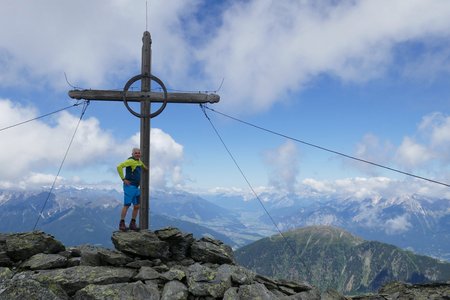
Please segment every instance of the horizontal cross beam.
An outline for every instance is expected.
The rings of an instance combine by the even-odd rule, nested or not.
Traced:
[[[70,98],[77,99],[107,101],[123,101],[124,91],[98,90],[71,90],[68,94]],[[205,93],[167,93],[167,103],[216,103],[220,101],[220,96],[212,93],[209,94]],[[126,99],[130,102],[139,102],[147,100],[157,103],[162,103],[164,99],[164,93],[160,92],[127,91]]]

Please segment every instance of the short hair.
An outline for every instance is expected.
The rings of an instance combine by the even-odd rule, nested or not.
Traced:
[[[132,149],[132,154],[138,151],[139,152],[141,152],[140,148],[139,148],[136,147]]]

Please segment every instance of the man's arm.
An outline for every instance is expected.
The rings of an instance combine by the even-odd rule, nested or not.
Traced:
[[[142,161],[140,161],[142,168],[146,171],[150,170],[149,169]]]
[[[117,171],[119,175],[122,180],[125,180],[125,177],[123,172],[123,168],[127,167],[128,165],[127,166],[127,161],[125,161],[123,162],[118,165],[117,166]]]

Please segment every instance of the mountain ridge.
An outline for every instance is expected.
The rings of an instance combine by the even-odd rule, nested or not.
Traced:
[[[314,225],[329,225],[343,228],[366,239],[378,240],[420,253],[450,261],[450,220],[449,199],[431,199],[414,195],[405,195],[387,198],[379,196],[365,199],[349,198],[324,199],[302,206],[302,199],[296,199],[297,204],[288,209],[284,208],[280,209],[273,208],[268,204],[272,216],[280,229],[285,231],[295,228]],[[270,224],[271,220],[267,216],[263,216],[259,219],[266,224]]]
[[[285,232],[283,236],[277,235],[262,239],[235,251],[236,260],[242,265],[256,272],[267,276],[289,280],[306,278],[314,285],[323,291],[330,288],[349,294],[355,293],[374,292],[384,284],[391,281],[402,281],[412,283],[422,283],[434,281],[448,281],[450,277],[450,263],[440,261],[433,258],[419,255],[401,249],[395,246],[375,241],[367,241],[355,236],[344,230],[329,226],[311,226]]]
[[[117,230],[121,207],[121,194],[113,190],[103,191],[93,190],[91,194],[81,190],[66,189],[56,191],[50,194],[48,192],[40,191],[20,193],[4,193],[2,198],[6,199],[0,206],[0,216],[2,221],[0,225],[0,232],[24,232],[33,230],[39,215],[41,213],[37,228],[54,235],[67,245],[90,244],[112,248],[112,243],[109,237],[112,231]],[[178,220],[168,215],[151,213],[149,218],[151,222],[150,227],[154,230],[172,225],[176,225],[194,234],[195,237],[208,236],[220,239],[230,245],[236,245],[233,241],[225,235],[210,228],[184,220]],[[45,209],[40,212],[45,202]]]

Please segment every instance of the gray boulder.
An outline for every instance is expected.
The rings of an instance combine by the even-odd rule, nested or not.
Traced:
[[[99,251],[100,247],[98,247],[90,245],[80,245],[80,246],[72,248],[72,252],[75,257],[80,257],[79,261],[79,265],[88,266],[101,266],[101,259],[100,261]]]
[[[273,289],[277,289],[278,285],[276,280],[259,274],[255,275],[255,281],[259,283],[263,284],[270,289],[275,290]]]
[[[13,273],[9,268],[5,267],[0,267],[0,283],[1,283],[7,280],[12,278],[13,274]]]
[[[187,281],[189,292],[196,296],[201,296],[217,298],[222,298],[224,294],[232,285],[231,279],[230,275],[218,272],[218,269],[196,263],[188,268],[188,272]]]
[[[0,233],[0,267],[9,267],[13,265],[13,263],[9,257],[8,256],[6,252],[7,249],[6,242],[7,235],[5,234]]]
[[[86,266],[78,266],[65,269],[43,270],[37,272],[31,272],[18,274],[12,278],[14,279],[22,279],[21,277],[32,279],[44,284],[53,285],[59,285],[70,295],[74,294],[77,290],[81,289],[90,284],[97,284],[102,285],[116,283],[130,282],[136,273],[134,269],[108,267],[102,266],[98,267]]]
[[[68,260],[67,258],[58,254],[49,254],[39,253],[34,255],[23,263],[20,267],[24,269],[39,270],[51,269],[60,268],[67,266]]]
[[[0,251],[6,251],[6,240],[8,236],[7,234],[1,233],[0,234]]]
[[[243,285],[239,287],[237,295],[237,299],[250,299],[271,300],[278,299],[278,297],[267,289],[266,286],[260,283],[253,283],[255,284],[247,285]]]
[[[67,267],[70,267],[79,266],[81,261],[81,257],[71,257],[73,258],[69,258],[67,263]]]
[[[170,260],[180,261],[186,258],[189,254],[190,249],[192,244],[195,240],[192,234],[182,233],[178,228],[168,227],[163,229],[155,231],[155,233],[159,239],[164,241],[169,244],[170,256]]]
[[[119,251],[105,248],[88,245],[82,245],[72,249],[75,256],[80,256],[80,261],[79,265],[94,266],[117,266],[119,267],[127,265],[129,263],[133,262],[132,258]]]
[[[295,294],[290,296],[285,296],[279,298],[282,300],[288,299],[291,300],[310,300],[323,299],[320,292],[318,288],[313,288],[313,289]],[[341,295],[332,299],[334,300],[347,299]]]
[[[189,295],[188,289],[182,282],[178,281],[168,281],[164,286],[162,294],[161,300],[184,300],[188,299],[188,295]]]
[[[313,290],[314,287],[308,283],[304,282],[289,280],[291,281],[280,279],[276,281],[279,290],[285,290],[289,289],[290,292],[291,290],[293,294],[310,291]]]
[[[205,262],[221,264],[235,264],[233,253],[231,247],[225,244],[220,241],[209,238],[204,237],[199,240],[192,243],[191,250],[191,257],[196,261],[201,262]]]
[[[9,280],[0,284],[0,300],[44,300],[68,300],[69,298],[67,294],[58,286],[54,286],[46,285],[34,280],[30,279],[25,279],[23,280]]]
[[[133,262],[132,258],[119,251],[112,250],[104,248],[100,248],[98,251],[98,255],[101,263],[103,265],[108,265],[115,266],[119,267],[127,265],[129,263]]]
[[[161,273],[161,278],[162,278],[168,281],[176,280],[180,281],[184,279],[186,276],[186,272],[183,267],[178,266],[174,266],[167,271],[162,274]]]
[[[224,293],[223,300],[239,300],[238,296],[238,292],[239,288],[237,287],[231,287]]]
[[[127,264],[126,263],[126,267],[132,268],[139,269],[144,266],[148,266],[151,267],[155,265],[155,263],[153,261],[149,260],[136,260],[131,262]]]
[[[347,298],[342,295],[337,291],[333,289],[330,289],[321,294],[321,299],[324,300],[346,300]]]
[[[167,259],[169,256],[169,245],[165,242],[160,240],[155,233],[147,230],[142,230],[139,232],[122,232],[118,231],[113,233],[112,241],[116,249],[126,254],[146,258],[156,258]]]
[[[151,267],[147,267],[143,266],[145,267],[141,267],[138,274],[134,277],[134,279],[143,281],[152,280],[160,278],[161,274],[155,270]]]
[[[6,252],[7,251],[0,251],[0,267],[9,267],[13,265],[13,262],[9,257]]]
[[[450,299],[450,283],[439,283],[419,284],[421,285],[414,284],[410,284],[399,282],[393,282],[385,285],[378,291],[379,295],[388,295],[388,297],[392,299],[396,299],[395,297],[399,297],[397,299]]]
[[[160,293],[158,289],[153,285],[148,285],[141,282],[135,282],[133,283],[121,283],[102,285],[97,285],[91,284],[76,292],[74,299],[77,300],[99,300],[103,299],[106,300],[128,300],[160,300]]]
[[[251,284],[255,279],[256,273],[245,268],[241,266],[236,265],[232,265],[224,264],[220,266],[219,265],[218,272],[230,277],[233,283],[237,285]]]
[[[7,235],[5,239],[6,249],[6,253],[9,258],[14,261],[18,261],[27,259],[36,254],[41,253],[49,254],[53,254],[66,250],[63,244],[55,239],[54,237],[45,233],[41,231],[32,231],[34,232],[19,233]]]

